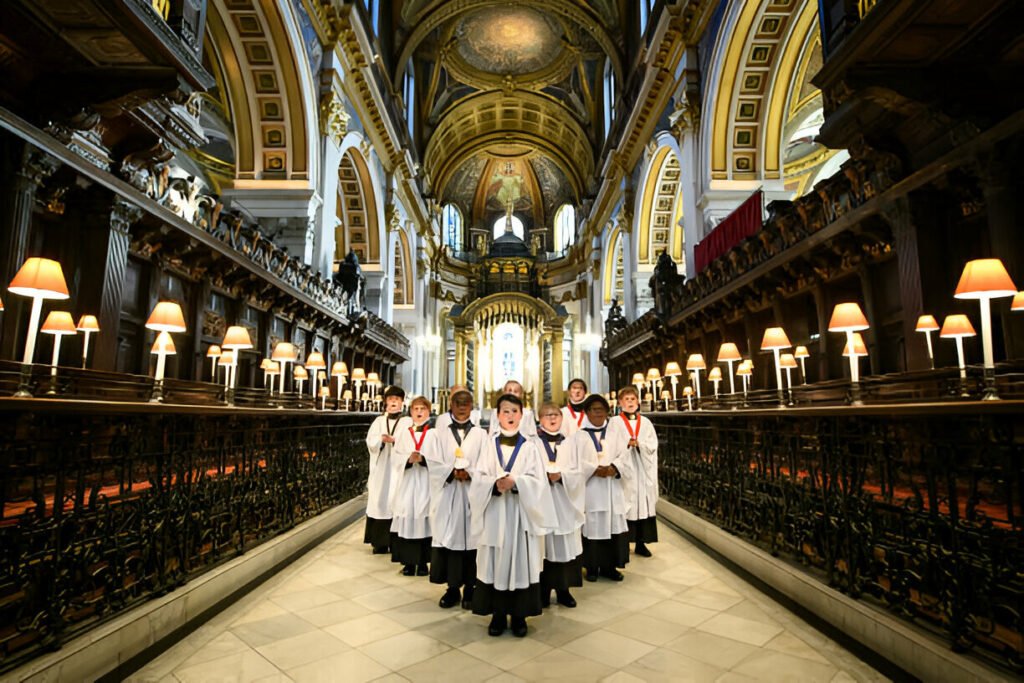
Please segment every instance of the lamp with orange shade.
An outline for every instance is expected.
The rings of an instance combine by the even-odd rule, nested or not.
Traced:
[[[694,392],[692,386],[686,385],[683,390],[683,393],[687,400],[687,409],[693,411],[692,397]]]
[[[331,375],[337,377],[337,401],[336,410],[340,410],[343,386],[346,382],[349,373],[346,362],[338,361],[333,364],[331,371]]]
[[[351,389],[348,389],[343,391],[343,398],[345,402],[345,410],[348,411],[350,410],[350,403],[353,397],[353,393]]]
[[[944,320],[940,333],[940,338],[952,338],[956,341],[958,356],[958,365],[960,373],[961,397],[969,396],[966,385],[966,369],[963,342],[963,338],[976,336],[975,330],[966,315],[960,314],[948,315]]]
[[[701,398],[700,371],[706,369],[706,363],[701,354],[692,354],[688,357],[685,368],[693,374],[693,382],[697,400],[697,410],[701,410]]]
[[[273,384],[269,377],[271,366],[276,366],[276,363],[269,358],[264,358],[261,362],[260,369],[263,370],[264,376],[264,386],[268,391],[269,396],[273,394]]]
[[[1007,272],[1001,260],[996,258],[970,260],[965,266],[954,294],[955,299],[976,299],[980,302],[983,351],[984,377],[984,389],[982,400],[999,400],[995,384],[994,357],[992,345],[991,312],[990,303],[993,298],[1014,297],[1017,293],[1017,288]]]
[[[319,393],[318,384],[318,378],[320,370],[326,370],[327,365],[322,353],[314,349],[308,356],[305,364],[307,369],[312,371],[312,382],[311,387],[314,398]]]
[[[773,352],[777,385],[777,392],[780,408],[784,408],[786,404],[782,380],[782,373],[780,363],[780,349],[791,348],[792,344],[782,327],[772,327],[765,330],[760,348],[765,351],[769,350]]]
[[[377,398],[377,390],[381,383],[377,372],[368,372],[366,382],[369,389],[371,401]]]
[[[643,373],[638,372],[633,374],[631,383],[636,387],[638,394],[638,398],[642,395],[643,391],[643,387],[645,383],[645,378]]]
[[[92,315],[82,315],[76,325],[76,330],[82,332],[84,336],[82,358],[82,368],[87,368],[87,359],[89,347],[90,337],[93,332],[98,333],[100,330],[96,316]]]
[[[222,350],[220,346],[216,345],[210,345],[205,356],[211,360],[211,381],[215,382],[216,380],[218,361],[222,354]]]
[[[234,406],[234,394],[237,384],[237,370],[240,351],[254,348],[247,328],[236,325],[227,328],[221,346],[232,353],[232,358],[229,368],[229,380],[227,384],[226,403],[230,406]]]
[[[742,361],[742,357],[736,344],[731,342],[727,342],[722,344],[718,352],[717,361],[727,363],[729,378],[730,394],[735,394],[733,363]]]
[[[322,386],[319,391],[319,396],[321,400],[320,409],[325,411],[326,407],[326,400],[330,395],[330,390],[329,386]]]
[[[46,395],[56,395],[57,391],[56,383],[57,371],[61,341],[62,337],[66,335],[73,335],[77,333],[73,318],[69,312],[63,311],[51,311],[48,315],[41,328],[42,333],[54,335],[53,353],[51,362],[50,385]]]
[[[670,378],[673,405],[675,405],[677,398],[677,393],[678,377],[682,375],[682,370],[677,362],[671,361],[666,364],[664,376]]]
[[[1011,303],[1011,311],[1024,311],[1024,290],[1014,295],[1014,297]],[[0,304],[0,311],[3,310],[1,302]]]
[[[168,347],[166,341],[170,339],[170,332],[183,332],[187,329],[180,305],[171,301],[160,301],[154,308],[145,324],[146,328],[158,332],[157,342],[161,339],[162,333],[166,333],[164,343],[155,344],[153,353],[157,354],[157,364],[155,373],[153,390],[150,402],[163,402],[163,390],[165,363],[165,356],[172,352],[162,351]],[[173,349],[173,340],[169,347]]]
[[[788,405],[792,406],[794,403],[791,376],[791,372],[799,366],[794,354],[790,353],[782,353],[780,356],[780,365],[786,374],[786,381],[788,400]]]
[[[708,380],[712,382],[714,387],[714,396],[717,401],[719,395],[719,385],[722,380],[722,371],[718,366],[714,366],[708,373]]]
[[[32,257],[26,260],[9,285],[8,290],[15,294],[31,298],[33,302],[31,308],[30,317],[22,363],[23,367],[18,391],[13,396],[25,398],[32,397],[30,389],[31,371],[40,319],[43,299],[66,300],[70,297],[60,264],[50,259]]]
[[[154,385],[150,400],[150,402],[156,403],[160,403],[164,401],[163,386],[166,358],[169,355],[176,355],[176,350],[174,344],[169,332],[160,330],[151,348],[151,354],[158,356],[154,376]]]
[[[298,384],[298,393],[301,399],[304,389],[304,383],[309,377],[308,371],[302,365],[296,365],[293,370],[293,375],[295,380]]]
[[[802,382],[805,386],[807,383],[805,361],[810,355],[810,354],[806,346],[801,345],[796,347],[793,354],[795,359],[799,360],[801,371]]]
[[[854,332],[865,330],[869,328],[869,324],[859,305],[854,302],[845,302],[835,306],[828,328],[830,332],[845,333],[847,345],[852,346]],[[856,356],[850,356],[851,390],[851,405],[863,405],[860,396],[859,373],[859,364]]]
[[[283,395],[285,388],[285,383],[287,374],[287,364],[297,362],[297,351],[292,343],[282,341],[277,343],[273,349],[271,359],[281,364],[281,378],[279,394]],[[279,405],[278,408],[283,408],[283,405]]]
[[[365,369],[360,367],[358,367],[353,369],[351,379],[355,387],[355,391],[354,396],[358,406],[362,408],[361,398],[362,396],[361,388],[363,383],[367,380]]]
[[[931,333],[941,329],[933,315],[926,314],[919,317],[914,330],[925,335],[929,360],[931,369],[935,370],[933,347],[931,337]]]
[[[747,401],[748,381],[752,374],[752,366],[748,360],[743,360],[737,368],[736,374],[741,377],[742,383],[742,388],[744,400],[744,406],[747,406]]]
[[[237,360],[236,352],[233,350],[227,349],[229,350],[223,350],[220,359],[219,367],[223,369],[225,374],[224,379],[225,392],[230,391],[232,368]]]

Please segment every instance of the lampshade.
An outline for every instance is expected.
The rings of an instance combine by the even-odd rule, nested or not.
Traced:
[[[780,368],[790,368],[794,369],[798,367],[798,363],[794,355],[790,353],[785,353],[780,355]]]
[[[859,333],[853,333],[853,350],[850,349],[850,343],[844,344],[843,355],[845,357],[850,357],[851,355],[857,357],[864,357],[868,355],[867,349],[862,337]]]
[[[356,367],[353,371],[351,377],[352,382],[359,381],[361,382],[366,380],[366,374],[364,368]]]
[[[709,381],[721,380],[723,376],[721,370],[718,366],[714,366],[708,373],[707,377]]]
[[[269,370],[271,366],[276,366],[276,363],[269,358],[263,358],[260,365],[260,369],[265,371]]]
[[[206,353],[206,357],[211,358],[220,358],[222,355],[222,350],[220,346],[216,345],[211,345]]]
[[[962,314],[948,315],[944,320],[940,333],[940,337],[944,338],[967,337],[976,336],[976,332],[967,316]]]
[[[790,341],[783,328],[779,327],[766,328],[761,345],[761,350],[769,350],[787,348],[792,346]]]
[[[752,375],[752,369],[746,362],[742,362],[737,369],[736,374],[740,376],[748,376]]]
[[[642,384],[646,381],[643,373],[635,373],[632,377],[632,381],[631,383],[635,385]]]
[[[293,371],[293,375],[296,380],[302,379],[303,380],[308,379],[308,373],[305,367],[300,365],[296,365]]]
[[[934,316],[925,314],[919,317],[916,324],[915,331],[919,332],[936,331],[940,329],[940,328]]]
[[[683,373],[678,363],[674,361],[667,363],[664,373],[665,377],[679,376]]]
[[[667,390],[663,390],[661,393],[661,398],[664,400],[670,399],[672,395],[671,396],[671,392]]]
[[[230,350],[223,350],[219,360],[220,365],[225,366],[231,366],[235,363],[236,355],[235,351],[229,349]]]
[[[684,386],[683,391],[684,396],[691,396],[693,393],[693,389],[690,385],[686,384],[688,385]]]
[[[965,266],[955,292],[954,297],[960,299],[974,299],[997,298],[1017,295],[1017,288],[1010,277],[1000,259],[994,258],[970,260]]]
[[[806,346],[801,346],[796,347],[793,354],[794,358],[798,359],[803,358],[807,358],[811,356]]]
[[[3,302],[1,297],[0,300],[0,312],[4,311],[5,310],[4,307]]]
[[[100,331],[97,318],[93,315],[82,315],[79,320],[76,326],[76,330],[83,331],[96,332]]]
[[[329,398],[331,395],[330,388],[326,386],[321,386],[319,392],[319,396],[323,398]]]
[[[686,368],[688,371],[695,370],[702,370],[706,369],[706,364],[703,358],[702,354],[691,354],[688,358],[686,364]]]
[[[281,371],[279,363],[269,360],[266,368],[265,369],[268,375],[278,375]]]
[[[293,344],[286,342],[278,342],[278,344],[274,347],[271,358],[272,360],[282,362],[295,362],[297,359],[297,352]]]
[[[858,303],[852,302],[836,304],[828,328],[829,332],[836,332],[857,331],[869,328],[869,324]]]
[[[379,374],[375,372],[370,372],[367,376],[367,384],[380,384]]]
[[[184,320],[183,313],[179,304],[169,301],[160,301],[155,307],[145,325],[146,328],[161,332],[185,332],[187,328]]]
[[[1017,311],[1020,310],[1024,310],[1024,291],[1020,291],[1015,295],[1011,304],[1011,310]],[[1,302],[0,304],[0,310],[3,310]]]
[[[47,299],[69,299],[69,294],[61,266],[57,261],[38,257],[33,257],[26,260],[9,285],[8,290],[16,294],[28,297]]]
[[[251,349],[253,346],[248,330],[244,327],[240,326],[230,326],[226,330],[222,345],[226,349]]]
[[[646,377],[647,381],[655,381],[661,379],[660,369],[652,367],[648,371]]]
[[[345,390],[344,390],[342,398],[346,400],[350,400],[353,398],[353,394],[352,390],[348,389],[347,389]]]
[[[161,331],[157,336],[151,349],[151,354],[163,353],[166,355],[176,355],[176,350],[173,341],[170,335],[167,331]]]
[[[333,364],[331,371],[331,376],[348,376],[348,370],[347,366],[345,362],[338,361]]]
[[[317,351],[313,351],[308,355],[306,362],[306,367],[310,369],[318,369],[316,370],[326,369],[326,363],[321,352]]]
[[[718,362],[741,361],[742,357],[735,343],[727,342],[722,344],[718,353],[717,360]]]
[[[65,311],[51,311],[47,316],[40,330],[45,333],[56,335],[71,335],[76,334],[76,327],[73,319],[70,313]]]

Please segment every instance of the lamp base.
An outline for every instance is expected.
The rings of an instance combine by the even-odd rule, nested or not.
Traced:
[[[225,392],[225,404],[229,407],[235,407],[235,389],[228,387]]]
[[[163,380],[156,380],[154,383],[149,401],[151,403],[163,403],[165,399],[163,391]]]
[[[984,386],[981,401],[994,401],[1001,400],[996,389],[994,368],[984,368]]]
[[[860,383],[855,381],[851,383],[849,405],[854,406],[863,406],[864,404],[862,397]]]
[[[777,390],[778,404],[778,409],[785,409],[789,406],[787,406],[785,394],[782,389]]]
[[[30,364],[23,364],[21,370],[19,380],[19,386],[17,391],[13,396],[16,398],[32,398],[34,397],[31,391],[31,380],[32,368]]]

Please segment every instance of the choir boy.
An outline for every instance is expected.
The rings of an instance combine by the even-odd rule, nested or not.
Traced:
[[[372,546],[374,555],[389,553],[392,516],[390,501],[392,482],[391,458],[396,436],[412,424],[410,418],[402,416],[405,393],[401,387],[388,386],[383,393],[385,413],[375,419],[369,430],[366,440],[370,460],[367,486],[368,492],[364,541]]]
[[[450,393],[450,419],[446,421],[443,428],[434,428],[435,437],[424,448],[431,485],[430,517],[432,536],[430,583],[447,584],[447,590],[438,602],[441,608],[449,608],[461,603],[464,609],[471,609],[476,574],[476,539],[472,533],[469,499],[471,472],[482,448],[488,441],[487,433],[471,421],[473,397],[465,386],[454,386]]]
[[[584,380],[578,378],[571,380],[567,388],[568,400],[566,406],[561,409],[562,419],[561,431],[566,437],[570,437],[577,432],[582,425],[584,414],[582,404],[588,392],[588,387]]]
[[[534,437],[537,433],[536,422],[532,409],[528,408],[523,408],[520,429],[521,433],[528,438]],[[503,394],[511,394],[515,396],[522,402],[524,401],[524,388],[520,382],[513,380],[508,380],[503,387]],[[498,410],[496,410],[491,414],[489,429],[489,436],[493,438],[497,435],[499,428]]]
[[[579,557],[582,553],[581,529],[584,519],[585,480],[578,461],[561,430],[563,415],[557,405],[549,402],[543,405],[538,414],[540,418],[538,435],[535,439],[545,460],[549,485],[557,518],[557,526],[545,538],[545,556],[541,578],[542,603],[546,608],[550,603],[551,590],[555,591],[557,602],[562,605],[571,608],[577,604],[569,588],[582,586],[582,575]]]
[[[474,534],[478,537],[477,582],[473,597],[473,614],[493,614],[487,632],[492,636],[500,636],[508,626],[510,616],[513,636],[524,637],[527,633],[526,617],[539,615],[542,611],[540,584],[544,547],[542,538],[557,522],[543,458],[536,445],[520,432],[520,425],[523,417],[522,400],[513,394],[504,394],[496,402],[498,436],[488,439],[471,472],[470,499]]]
[[[419,575],[424,576],[429,574],[428,563],[431,551],[430,498],[430,483],[427,462],[423,454],[433,446],[428,442],[436,437],[429,425],[431,404],[429,400],[421,396],[413,399],[409,408],[411,424],[397,435],[391,461],[393,486],[391,498],[392,520],[392,561],[403,564],[403,574],[407,576]]]
[[[658,440],[653,424],[647,419],[643,419],[639,413],[640,401],[636,388],[630,385],[617,392],[621,414],[612,418],[608,433],[609,451],[624,452],[631,463],[631,475],[624,482],[626,502],[626,518],[629,529],[629,539],[635,541],[635,554],[649,558],[651,554],[645,543],[657,542],[657,532],[655,506],[658,498]]]
[[[583,543],[583,563],[588,581],[596,581],[599,575],[620,582],[624,577],[618,570],[629,562],[628,535],[624,483],[631,475],[631,462],[623,448],[617,452],[606,448],[609,405],[602,395],[592,394],[584,402],[585,419],[582,428],[572,438],[572,447],[586,479],[585,518],[582,529]]]

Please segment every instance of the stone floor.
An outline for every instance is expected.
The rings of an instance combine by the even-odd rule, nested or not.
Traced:
[[[662,525],[653,558],[632,558],[622,584],[601,580],[574,591],[580,605],[572,610],[555,605],[541,617],[530,619],[527,638],[486,636],[487,617],[476,617],[458,608],[443,610],[436,605],[443,590],[423,577],[403,577],[385,556],[373,556],[361,542],[362,521],[338,533],[157,658],[128,680],[192,683],[202,681],[511,681],[549,679],[565,681],[862,681],[885,680],[879,673],[744,582],[680,536]]]

